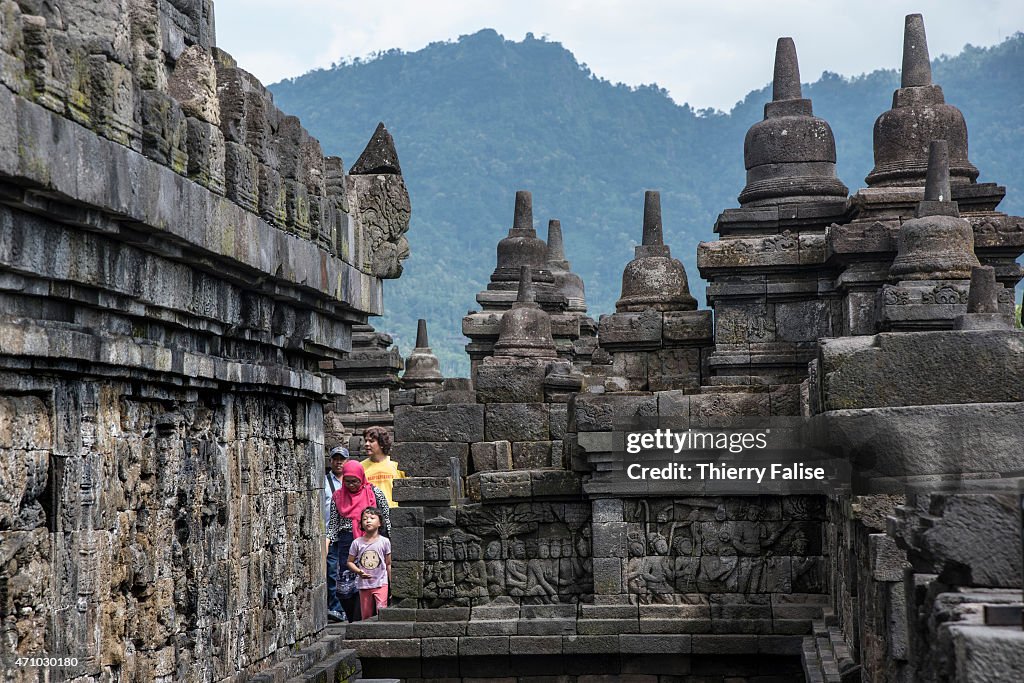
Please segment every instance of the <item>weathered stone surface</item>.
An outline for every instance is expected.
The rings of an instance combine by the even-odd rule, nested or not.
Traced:
[[[474,472],[492,471],[507,471],[513,468],[512,444],[507,441],[487,442],[471,444],[471,455]]]
[[[520,470],[541,468],[551,466],[552,458],[552,441],[538,441],[536,442],[517,442],[512,444],[512,463],[513,469]]]
[[[439,406],[400,406],[395,409],[395,437],[397,442],[416,441],[449,442],[471,443],[485,440],[484,425],[484,405],[475,405],[456,404]]]
[[[894,532],[897,540],[907,551],[907,557],[918,571],[937,574],[942,582],[952,585],[1004,588],[1019,586],[1022,581],[1022,537],[1020,531],[1020,508],[1018,497],[1012,494],[956,494],[933,493],[922,494],[918,501],[921,508],[898,508]]]
[[[966,331],[923,332],[910,334],[885,333],[874,336],[827,340],[820,347],[822,404],[825,410],[955,403],[982,403],[1024,401],[1024,386],[1016,379],[1024,375],[1024,334],[1008,331]],[[948,368],[959,368],[957,373],[948,372]]]
[[[401,442],[394,444],[391,456],[408,477],[452,477],[452,458],[459,460],[460,471],[464,474],[467,470],[470,445],[462,443],[442,442]]]
[[[486,405],[485,422],[485,441],[539,441],[548,440],[550,436],[549,423],[549,410],[547,405],[542,403],[490,403]]]
[[[657,417],[657,400],[649,395],[616,394],[612,395],[591,395],[579,394],[570,405],[571,418],[578,432],[599,431],[611,431],[639,418]]]
[[[613,348],[620,346],[626,346],[637,348],[658,347],[662,344],[663,322],[662,315],[656,311],[649,310],[637,313],[629,313],[621,312],[609,315],[602,315],[599,320],[599,327],[598,338],[602,347]]]
[[[475,378],[475,387],[481,402],[486,403],[536,403],[543,400],[543,385],[545,373],[544,365],[539,363],[517,363],[515,364],[484,364],[478,368]]]

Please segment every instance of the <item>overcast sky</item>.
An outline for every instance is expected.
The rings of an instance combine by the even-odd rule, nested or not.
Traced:
[[[413,52],[434,41],[443,41],[491,27],[510,40],[521,40],[527,32],[561,43],[599,77],[632,85],[655,83],[667,89],[677,103],[728,110],[748,92],[771,81],[774,45],[778,36],[792,36],[797,44],[803,82],[815,81],[824,69],[849,76],[900,65],[905,14],[923,12],[931,56],[958,53],[965,44],[989,46],[1024,28],[1024,3],[1020,0],[970,0],[938,2],[807,0],[709,0],[702,2],[655,0],[517,0],[513,2],[486,2],[476,0],[214,0],[218,45],[233,55],[240,64],[267,84],[348,58],[395,48]]]

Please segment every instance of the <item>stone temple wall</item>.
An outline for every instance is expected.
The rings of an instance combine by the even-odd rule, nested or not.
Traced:
[[[408,198],[397,164],[381,163],[381,147],[372,145],[349,174],[339,158],[325,156],[297,119],[278,110],[262,85],[214,46],[212,2],[175,0],[6,2],[0,2],[0,661],[5,680],[34,680],[42,670],[13,666],[15,655],[75,657],[79,665],[50,675],[111,680],[219,680],[257,672],[320,636],[325,626],[320,493],[323,460],[324,404],[344,396],[344,380],[321,370],[351,351],[353,327],[382,312],[382,278],[396,277],[407,254]]]

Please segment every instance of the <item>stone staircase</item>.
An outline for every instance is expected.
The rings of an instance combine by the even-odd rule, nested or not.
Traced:
[[[807,683],[861,683],[861,667],[855,662],[839,628],[835,624],[835,616],[827,612],[823,618],[812,620],[813,634],[804,638],[802,648],[802,662]]]
[[[249,683],[356,683],[400,683],[398,678],[377,678],[371,679],[362,677],[362,666],[355,649],[344,648],[346,628],[346,624],[330,624],[321,638],[308,647],[302,649],[268,669],[248,679]]]

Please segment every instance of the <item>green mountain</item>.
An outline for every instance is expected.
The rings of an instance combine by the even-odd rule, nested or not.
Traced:
[[[511,225],[515,190],[533,191],[535,221],[542,238],[549,218],[561,219],[568,258],[586,283],[589,311],[594,317],[613,310],[623,270],[641,236],[643,191],[661,189],[666,241],[686,267],[695,296],[703,302],[703,288],[695,264],[697,242],[714,238],[712,227],[719,211],[734,206],[744,184],[743,139],[748,126],[761,119],[769,87],[750,93],[728,113],[678,106],[657,86],[630,87],[600,79],[560,44],[528,36],[521,42],[508,41],[491,29],[433,45],[416,52],[387,51],[372,58],[316,71],[270,86],[281,109],[298,115],[327,152],[353,163],[380,120],[385,122],[395,139],[412,202],[411,253],[401,279],[385,283],[386,315],[374,325],[393,334],[405,354],[412,347],[418,316],[428,319],[431,342],[447,376],[465,376],[468,371],[460,318],[476,305],[474,294],[484,287],[495,264],[495,246]],[[947,100],[964,111],[971,137],[970,157],[985,181],[994,180],[1008,187],[1003,211],[1024,214],[1024,170],[1010,150],[1024,149],[1024,34],[991,48],[966,47],[961,54],[934,61],[934,80],[943,86]],[[839,175],[854,192],[873,165],[871,140],[874,118],[889,107],[900,77],[893,69],[850,78],[827,72],[803,90],[836,133]],[[764,55],[765,80],[770,80],[773,55]]]

